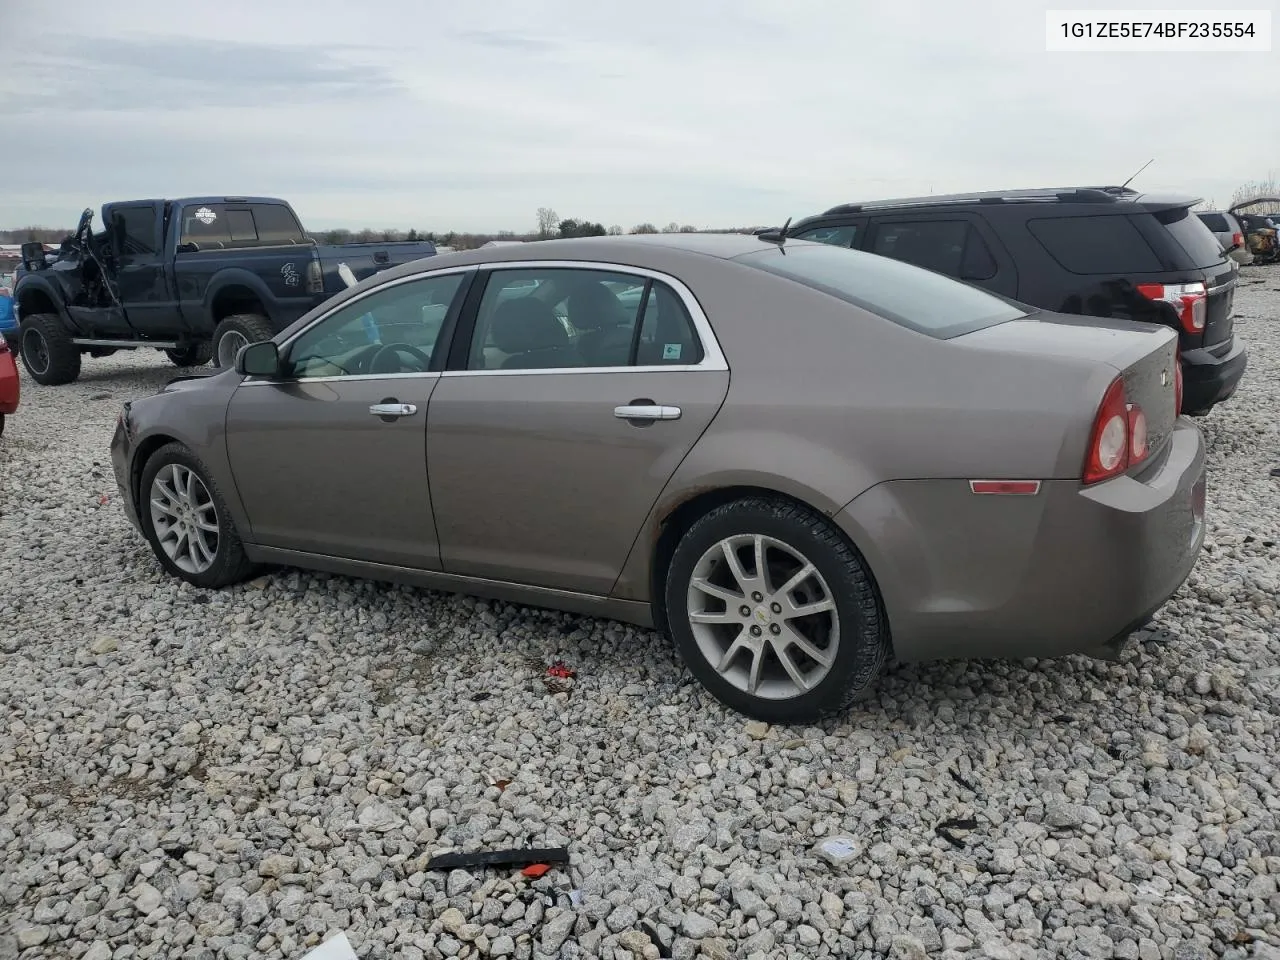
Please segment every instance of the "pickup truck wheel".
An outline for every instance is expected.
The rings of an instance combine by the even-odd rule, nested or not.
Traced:
[[[178,367],[184,367],[201,366],[209,363],[213,356],[213,341],[202,341],[177,350],[164,350],[165,355]]]
[[[41,385],[60,385],[73,382],[78,378],[81,366],[81,351],[73,342],[56,314],[33,314],[23,318],[20,343],[20,354],[24,365],[34,380]]]
[[[220,322],[215,330],[213,340],[213,350],[215,363],[218,368],[229,368],[234,366],[236,357],[240,349],[248,344],[270,340],[275,335],[275,331],[267,317],[259,314],[235,314],[227,317]]]

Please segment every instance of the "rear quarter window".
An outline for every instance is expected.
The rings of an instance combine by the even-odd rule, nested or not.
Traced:
[[[1225,256],[1222,245],[1205,224],[1197,217],[1190,214],[1189,208],[1175,208],[1154,213],[1153,215],[1190,259],[1195,267],[1208,267],[1220,263]]]
[[[760,251],[736,257],[735,261],[799,283],[839,299],[906,328],[941,340],[1026,316],[1026,309],[969,284],[892,258],[821,244]]]
[[[1053,259],[1069,272],[1076,274],[1114,274],[1156,272],[1162,269],[1161,263],[1134,223],[1124,215],[1035,218],[1028,221],[1027,226],[1033,236]]]
[[[1216,232],[1228,232],[1233,229],[1228,223],[1226,218],[1223,214],[1217,213],[1202,213],[1197,215],[1201,221],[1210,230]]]

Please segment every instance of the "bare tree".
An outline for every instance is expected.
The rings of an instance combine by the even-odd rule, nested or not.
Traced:
[[[608,235],[622,235],[624,232],[623,228],[619,225],[613,225],[608,228]]]
[[[555,235],[556,228],[560,221],[558,214],[552,208],[540,207],[537,211],[538,235],[540,239],[547,239]]]
[[[1231,206],[1257,198],[1265,197],[1276,198],[1280,197],[1280,182],[1275,171],[1270,171],[1266,178],[1246,183],[1235,190],[1231,198]],[[1244,212],[1262,214],[1271,214],[1280,213],[1280,204],[1274,203],[1265,203],[1249,208]]]
[[[630,232],[633,234],[655,234],[659,232],[656,226],[651,223],[646,222],[633,227]]]
[[[680,226],[677,222],[673,221],[661,230],[664,233],[674,233],[679,232]]]

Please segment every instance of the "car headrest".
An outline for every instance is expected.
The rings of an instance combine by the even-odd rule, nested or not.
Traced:
[[[493,345],[505,353],[518,353],[540,349],[566,346],[569,342],[568,333],[550,306],[531,297],[523,297],[502,303],[496,310],[492,322],[491,333]]]
[[[629,319],[627,312],[612,292],[600,282],[594,282],[580,288],[570,295],[566,304],[569,320],[579,330],[598,330],[627,324]]]

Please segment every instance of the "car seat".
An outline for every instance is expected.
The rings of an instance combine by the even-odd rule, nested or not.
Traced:
[[[502,364],[501,369],[542,369],[580,366],[581,362],[566,329],[551,307],[539,300],[527,296],[502,303],[494,313],[491,329],[492,344],[506,354],[511,354]]]

